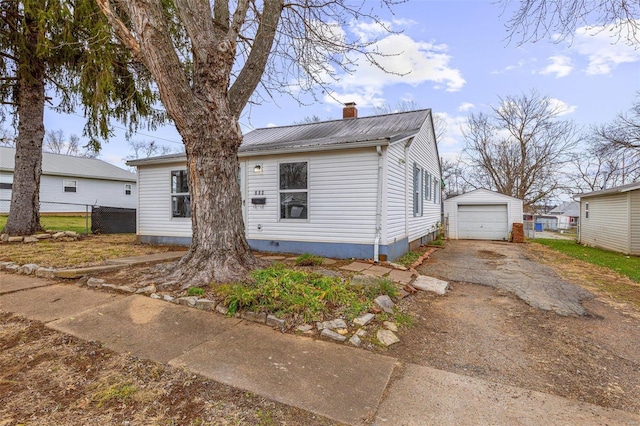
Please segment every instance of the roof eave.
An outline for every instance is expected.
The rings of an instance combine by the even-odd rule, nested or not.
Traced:
[[[246,150],[238,152],[238,157],[243,158],[257,156],[282,154],[286,154],[310,152],[331,151],[335,150],[352,149],[364,148],[389,145],[389,138],[364,141],[343,143],[303,146],[277,148],[269,149],[270,148],[262,149]]]

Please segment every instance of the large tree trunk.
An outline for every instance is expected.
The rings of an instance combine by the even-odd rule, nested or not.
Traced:
[[[10,211],[4,232],[10,235],[30,235],[42,230],[40,223],[39,211],[40,203],[39,197],[42,156],[42,145],[45,132],[44,128],[45,76],[46,68],[43,60],[39,60],[36,50],[38,34],[34,22],[27,17],[27,27],[30,32],[25,38],[24,54],[19,54],[18,67],[18,133],[16,139],[16,150],[12,192]]]
[[[178,283],[182,288],[207,284],[213,281],[222,282],[246,281],[248,272],[258,266],[258,262],[251,252],[246,239],[242,212],[240,188],[238,181],[239,164],[237,154],[241,139],[241,135],[237,121],[233,116],[221,116],[220,111],[216,110],[201,115],[186,129],[181,129],[187,153],[187,168],[192,210],[192,243],[188,252],[179,262],[176,271],[169,277],[168,284]],[[203,127],[203,119],[207,123]]]

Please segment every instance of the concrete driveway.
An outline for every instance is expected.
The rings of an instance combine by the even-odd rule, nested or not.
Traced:
[[[562,279],[551,269],[529,258],[524,245],[504,242],[473,240],[450,240],[445,248],[437,251],[418,269],[421,274],[433,276],[444,280],[473,283],[490,286],[511,292],[533,307],[556,312],[561,315],[584,315],[585,311],[580,301],[593,297],[589,292]]]

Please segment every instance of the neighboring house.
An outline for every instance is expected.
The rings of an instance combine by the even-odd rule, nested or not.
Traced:
[[[579,221],[580,211],[580,203],[576,201],[568,201],[549,211],[549,214],[557,217],[557,229],[566,230],[571,229],[577,227]]]
[[[511,232],[513,223],[523,223],[523,201],[516,198],[485,189],[477,189],[467,193],[446,199],[444,203],[444,214],[448,224],[448,237],[454,239],[508,240]]]
[[[640,255],[640,182],[638,182],[613,188],[580,195],[580,215],[579,242],[584,245],[598,247],[626,254]]]
[[[359,118],[354,104],[348,104],[341,120],[259,129],[245,135],[239,151],[240,167],[239,175],[247,240],[253,250],[273,252],[307,253],[338,258],[375,258],[392,260],[434,237],[441,215],[441,174],[431,112],[426,110]],[[138,170],[139,197],[137,233],[140,241],[149,243],[188,244],[191,239],[191,227],[185,154],[177,154],[147,159],[130,161]]]
[[[40,212],[45,214],[52,213],[85,212],[88,205],[95,205],[126,208],[135,208],[137,199],[136,180],[135,174],[98,159],[62,155],[44,152],[42,160],[42,171],[40,185]],[[13,184],[13,176],[15,153],[15,149],[6,147],[0,147],[0,213],[7,213],[9,208]]]

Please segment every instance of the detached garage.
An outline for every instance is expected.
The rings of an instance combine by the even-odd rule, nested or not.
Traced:
[[[508,240],[513,223],[522,223],[523,215],[523,202],[519,199],[484,189],[478,189],[465,194],[450,198],[444,201],[444,215],[448,222],[448,237],[452,239]]]

